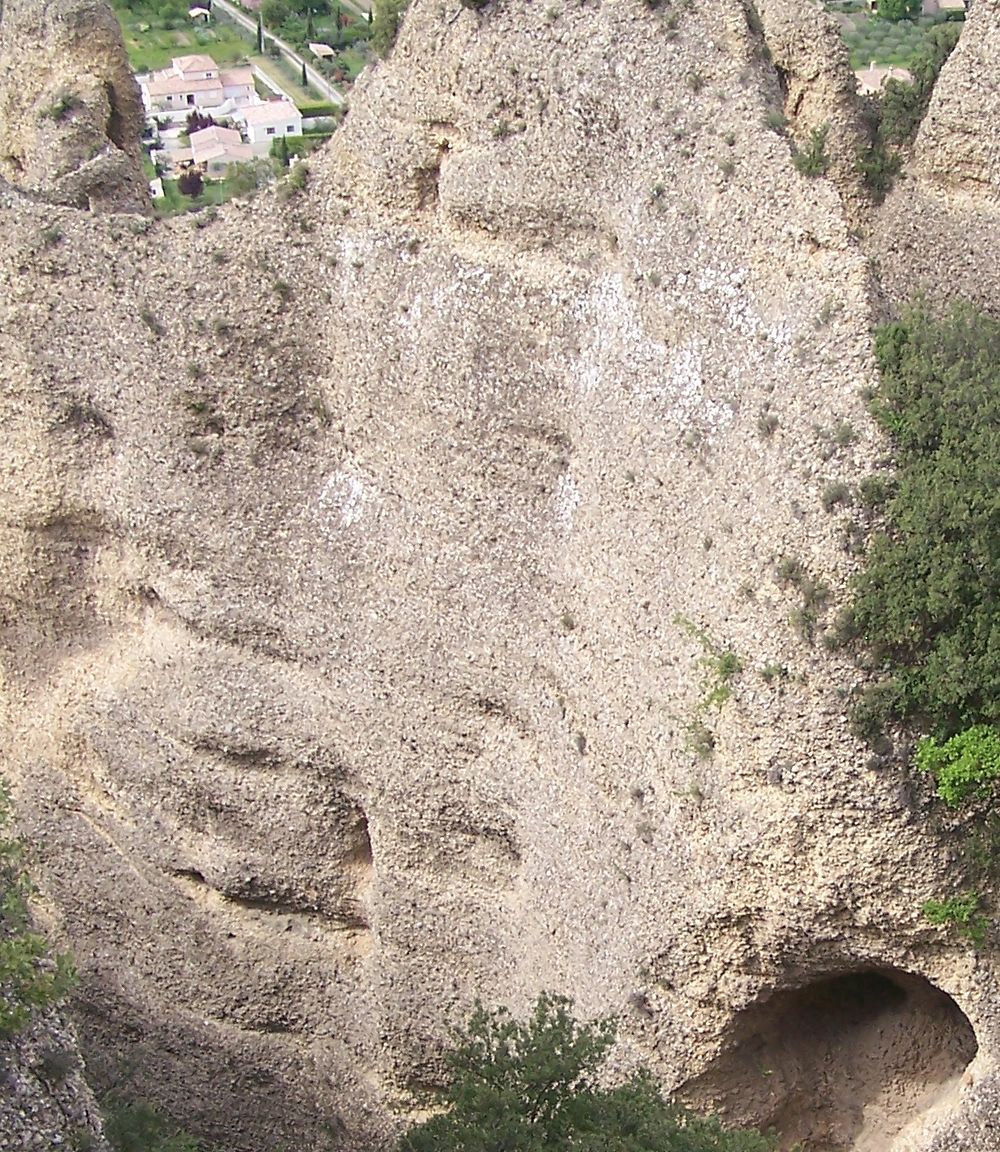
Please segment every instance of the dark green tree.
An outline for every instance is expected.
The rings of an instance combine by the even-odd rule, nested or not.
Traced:
[[[178,179],[178,190],[184,195],[193,199],[199,196],[203,189],[203,178],[201,172],[195,167],[191,167],[182,171]]]
[[[264,49],[263,40],[263,26],[261,13],[258,11],[257,18],[257,28],[256,32],[257,42],[257,50],[258,54],[263,54]]]
[[[921,0],[878,0],[877,14],[880,19],[890,22],[898,22],[902,20],[912,20],[920,15],[922,6]]]
[[[273,142],[271,150],[271,155],[278,163],[281,168],[287,168],[289,164],[290,154],[287,138],[284,136],[280,136]]]
[[[850,632],[862,639],[883,679],[865,695],[857,715],[859,734],[874,732],[885,717],[913,721],[942,740],[976,724],[1000,725],[1000,436],[1000,323],[965,305],[939,321],[919,307],[878,331],[875,346],[882,377],[872,412],[892,442],[896,473],[883,505],[884,527],[870,541],[863,570],[856,578]]]
[[[292,7],[284,0],[263,0],[260,11],[264,24],[272,30],[279,29],[292,13]]]
[[[374,0],[370,40],[371,47],[379,56],[384,57],[388,54],[395,42],[400,22],[408,6],[409,0]]]
[[[306,64],[303,58],[301,65],[301,85],[303,89],[307,88],[307,75]]]
[[[703,1119],[665,1101],[648,1073],[640,1073],[616,1088],[603,1087],[600,1072],[615,1036],[614,1023],[605,1019],[581,1025],[573,1017],[570,999],[542,993],[527,1021],[518,1022],[505,1010],[490,1012],[478,1006],[447,1060],[450,1076],[440,1099],[446,1111],[412,1129],[400,1141],[399,1152],[545,1152],[568,1149],[578,1152],[771,1152],[774,1142],[756,1132],[725,1130],[716,1119]]]

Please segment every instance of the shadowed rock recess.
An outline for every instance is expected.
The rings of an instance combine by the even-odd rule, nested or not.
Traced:
[[[820,1152],[884,1149],[906,1124],[944,1098],[976,1054],[976,1039],[970,1023],[952,999],[921,978],[890,970],[863,970],[819,980],[794,989],[779,991],[737,1015],[728,1049],[695,1084],[701,1100],[731,1112],[733,1108],[760,1127],[781,1132],[785,1146],[800,1146]]]
[[[409,1088],[435,1082],[448,1029],[478,997],[522,1011],[542,988],[575,995],[578,1015],[619,1014],[619,1070],[648,1063],[666,1090],[775,1127],[810,1151],[982,1152],[998,1147],[1000,1018],[995,948],[975,950],[923,919],[920,904],[952,889],[954,844],[929,820],[925,794],[850,735],[847,700],[864,673],[820,644],[859,561],[850,508],[823,508],[831,483],[855,484],[886,452],[862,398],[874,379],[872,299],[882,299],[858,227],[878,233],[890,299],[906,296],[908,267],[935,267],[912,246],[907,196],[922,204],[934,244],[969,219],[996,252],[995,185],[959,174],[955,202],[944,200],[942,172],[967,74],[996,94],[997,4],[982,0],[944,72],[910,173],[876,218],[852,178],[855,124],[846,54],[819,10],[768,0],[759,13],[734,0],[653,9],[637,0],[490,3],[478,13],[440,0],[414,0],[391,58],[359,81],[346,124],[310,166],[306,188],[167,222],[97,209],[137,206],[134,98],[114,36],[68,37],[79,8],[5,2],[0,19],[0,228],[2,725],[4,758],[55,926],[82,971],[75,1011],[95,1086],[139,1093],[221,1148],[386,1149],[405,1123]],[[797,173],[782,115],[799,141],[828,119],[833,164],[826,179]],[[783,560],[830,590],[804,605]],[[46,59],[45,83],[18,85],[22,56]],[[80,105],[42,117],[75,78]]]

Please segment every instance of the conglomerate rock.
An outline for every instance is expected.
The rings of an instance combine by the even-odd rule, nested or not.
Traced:
[[[961,296],[994,313],[1000,308],[1000,273],[995,255],[1000,238],[1000,138],[997,127],[1000,97],[995,79],[1000,61],[1000,39],[997,35],[1000,7],[995,0],[976,0],[958,44],[936,83],[929,108],[916,139],[912,163],[872,222],[870,247],[887,294],[898,303],[920,294],[936,301]]]
[[[99,0],[5,0],[0,7],[0,177],[18,187],[77,207],[121,210],[148,208],[148,195],[138,146],[144,115],[138,87],[125,59],[120,28],[112,10]]]
[[[647,1062],[667,1089],[821,1148],[976,1150],[997,1146],[997,954],[961,945],[921,917],[922,902],[949,890],[953,842],[932,820],[927,790],[851,736],[847,710],[864,674],[819,641],[843,600],[866,524],[828,494],[885,461],[862,395],[873,379],[871,273],[837,183],[799,175],[773,116],[782,88],[755,19],[735,0],[653,9],[637,0],[486,6],[415,0],[391,59],[360,80],[347,123],[310,167],[307,186],[167,223],[46,206],[9,193],[0,201],[0,344],[5,408],[0,571],[5,627],[5,754],[48,891],[83,974],[82,1023],[98,1083],[127,1061],[135,1089],[226,1147],[384,1148],[412,1091],[434,1082],[448,1026],[478,997],[521,1011],[541,988],[574,994],[580,1014],[620,1013],[619,1067]],[[838,46],[824,75],[835,94],[846,62]]]
[[[0,1152],[49,1152],[58,1148],[88,1149],[92,1152],[109,1152],[103,1137],[102,1120],[82,1065],[76,1032],[61,1012],[48,1010],[12,1039],[0,1040],[2,1087],[0,1091]]]

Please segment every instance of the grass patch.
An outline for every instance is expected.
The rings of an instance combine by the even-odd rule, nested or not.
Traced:
[[[189,212],[196,212],[224,203],[238,193],[229,179],[220,181],[205,181],[200,194],[192,199],[180,192],[177,181],[163,179],[164,198],[154,201],[155,210],[160,217],[168,217]]]
[[[113,6],[120,23],[130,64],[138,74],[168,67],[173,57],[186,54],[207,54],[220,65],[229,65],[247,60],[254,51],[254,42],[250,33],[242,34],[234,24],[217,20],[207,27],[195,26],[187,15],[187,7],[174,4],[156,6],[134,2],[126,4],[118,0]]]

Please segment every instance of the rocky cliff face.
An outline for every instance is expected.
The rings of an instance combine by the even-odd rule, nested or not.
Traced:
[[[733,0],[652,10],[637,1],[450,9],[416,0],[391,60],[360,83],[348,122],[300,192],[229,206],[208,222],[87,214],[5,193],[0,212],[10,243],[0,259],[0,358],[4,374],[3,548],[6,752],[45,877],[85,977],[82,1008],[97,1078],[126,1052],[138,1089],[233,1150],[298,1139],[314,1149],[384,1147],[407,1091],[433,1080],[446,1027],[477,995],[521,1009],[542,987],[575,994],[580,1014],[622,1013],[620,1063],[649,1062],[666,1087],[817,1149],[987,1149],[997,1108],[996,958],[952,943],[918,909],[947,883],[950,847],[905,775],[850,737],[846,705],[862,674],[817,641],[842,600],[864,526],[846,508],[824,511],[829,484],[854,481],[883,456],[861,395],[871,378],[872,270],[851,230],[846,184],[799,176],[776,118],[806,64],[792,34],[765,52],[766,27],[792,27],[790,12],[754,12]],[[848,87],[842,53],[823,66],[831,94]]]
[[[119,24],[108,6],[102,2],[82,3],[77,0],[6,0],[0,7],[0,177],[16,186],[53,200],[83,208],[125,209],[149,206],[138,144],[144,114],[138,89],[125,58]]]
[[[976,301],[979,306],[996,313],[1000,299],[1000,282],[994,257],[1000,211],[1000,150],[995,130],[997,91],[991,77],[996,75],[998,44],[996,30],[1000,10],[994,0],[974,5],[965,32],[938,81],[915,145],[915,153],[905,180],[899,183],[883,208],[872,231],[872,246],[886,291],[895,300],[906,300],[918,293],[942,300],[953,295]]]
[[[0,1049],[3,1065],[0,1098],[0,1151],[5,1152],[46,1152],[58,1148],[88,1149],[92,1152],[109,1152],[103,1137],[102,1121],[81,1061],[77,1035],[63,1014],[50,1010],[12,1041],[4,1040]]]

